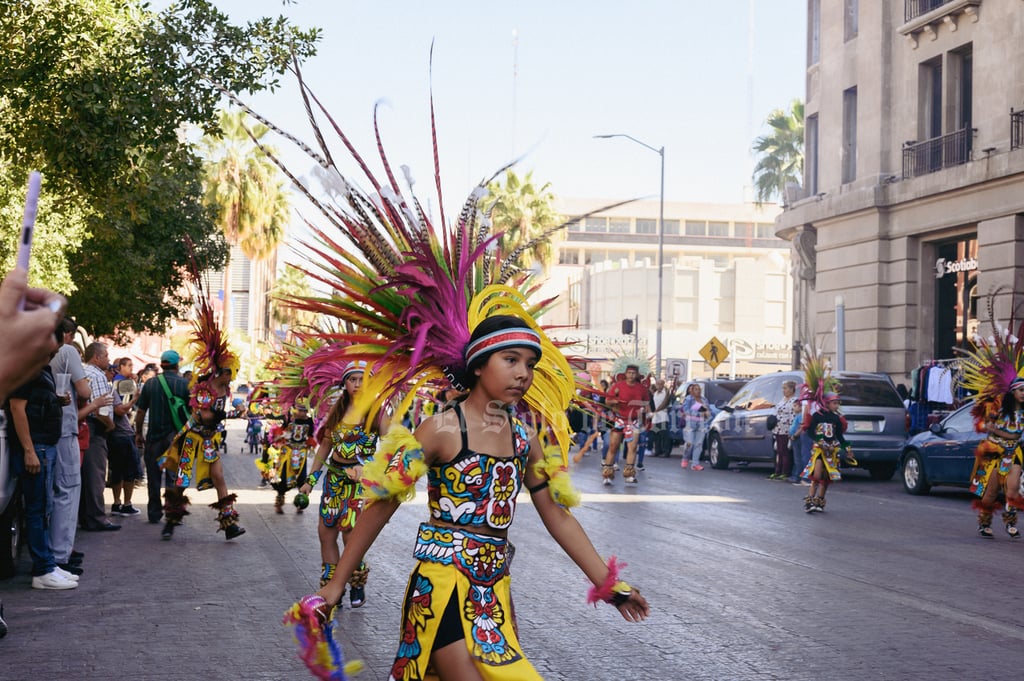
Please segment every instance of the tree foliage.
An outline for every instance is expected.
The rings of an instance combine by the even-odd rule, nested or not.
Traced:
[[[759,157],[753,173],[756,202],[759,204],[784,197],[785,185],[792,183],[800,184],[803,178],[804,144],[804,104],[800,99],[794,99],[788,112],[780,108],[772,111],[766,120],[771,132],[756,138],[753,148]]]
[[[521,178],[511,169],[506,171],[504,184],[499,180],[492,181],[487,188],[491,195],[485,202],[493,201],[491,210],[492,232],[501,234],[499,241],[499,250],[506,254],[519,247],[525,248],[521,260],[524,267],[528,267],[535,262],[546,269],[552,258],[552,239],[560,238],[561,232],[549,233],[563,222],[562,217],[553,209],[554,195],[550,189],[550,182],[539,185],[534,181],[531,170]]]
[[[203,205],[202,162],[183,132],[189,124],[216,134],[221,87],[240,93],[272,88],[294,58],[301,60],[314,53],[318,31],[299,31],[279,16],[235,26],[207,0],[184,0],[156,14],[141,0],[15,0],[0,14],[0,215],[18,213],[29,169],[41,169],[44,178],[39,230],[54,236],[39,243],[33,254],[33,280],[69,294],[72,314],[93,334],[162,330],[185,306],[179,291],[190,256],[186,242],[192,240],[200,266],[221,266],[227,253],[224,240],[217,230],[212,211]],[[5,220],[0,228],[3,244],[14,244],[20,220]],[[9,267],[12,249],[0,248]]]

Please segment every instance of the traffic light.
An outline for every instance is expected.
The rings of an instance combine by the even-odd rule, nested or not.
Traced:
[[[634,332],[633,325],[633,319],[627,319],[623,319],[621,325],[622,335],[630,335]]]

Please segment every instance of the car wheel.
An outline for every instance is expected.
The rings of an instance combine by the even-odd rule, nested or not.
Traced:
[[[708,451],[708,459],[714,469],[723,470],[729,468],[729,460],[725,453],[718,435],[713,433],[709,438]]]
[[[885,463],[876,463],[864,465],[867,471],[868,471],[872,480],[881,481],[887,481],[892,479],[898,467],[896,463],[887,462]]]
[[[0,579],[7,579],[15,575],[20,537],[21,523],[21,502],[20,495],[16,495],[11,501],[4,513],[0,515]]]
[[[903,465],[902,480],[906,492],[912,495],[919,495],[928,494],[930,487],[926,479],[923,462],[919,453],[915,451],[911,451],[906,454]]]

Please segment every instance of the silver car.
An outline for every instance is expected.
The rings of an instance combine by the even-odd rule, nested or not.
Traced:
[[[842,405],[840,410],[848,425],[845,437],[850,443],[859,465],[870,473],[872,480],[890,480],[898,467],[909,428],[907,412],[890,378],[883,374],[848,372],[833,372],[841,384]],[[752,380],[739,391],[711,423],[708,439],[708,455],[713,468],[726,469],[732,461],[773,463],[775,454],[767,420],[774,412],[775,405],[782,400],[782,386],[785,381],[803,382],[803,372],[791,371],[765,375]]]

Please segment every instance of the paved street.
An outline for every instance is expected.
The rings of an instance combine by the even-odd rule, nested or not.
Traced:
[[[1024,541],[1013,543],[1002,533],[992,542],[977,538],[967,495],[954,491],[918,498],[905,495],[898,480],[879,484],[856,472],[830,492],[827,513],[808,517],[801,508],[804,488],[766,480],[767,468],[680,471],[678,459],[649,459],[638,487],[603,489],[595,455],[575,466],[575,479],[586,499],[576,514],[602,554],[615,554],[630,564],[624,576],[643,590],[654,611],[645,624],[628,624],[610,606],[588,607],[584,578],[546,534],[524,498],[514,530],[516,609],[526,652],[547,680],[700,679],[717,681],[1012,678],[1018,672],[1024,633],[1019,577],[1024,560]],[[213,492],[191,493],[193,512],[169,543],[142,516],[120,519],[121,532],[80,534],[77,548],[87,554],[80,588],[65,593],[30,590],[27,551],[19,575],[0,584],[10,634],[0,642],[1,678],[17,681],[44,678],[97,681],[242,679],[269,680],[308,678],[280,621],[283,610],[298,596],[315,589],[320,563],[314,513],[274,515],[271,492],[259,489],[253,462],[241,454],[242,422],[231,421],[226,472],[248,534],[230,543],[214,532]],[[345,653],[368,662],[360,681],[383,680],[396,647],[399,598],[410,568],[414,527],[425,517],[424,495],[399,511],[368,556],[371,567],[367,606],[341,614]],[[144,488],[134,502],[145,504]]]

